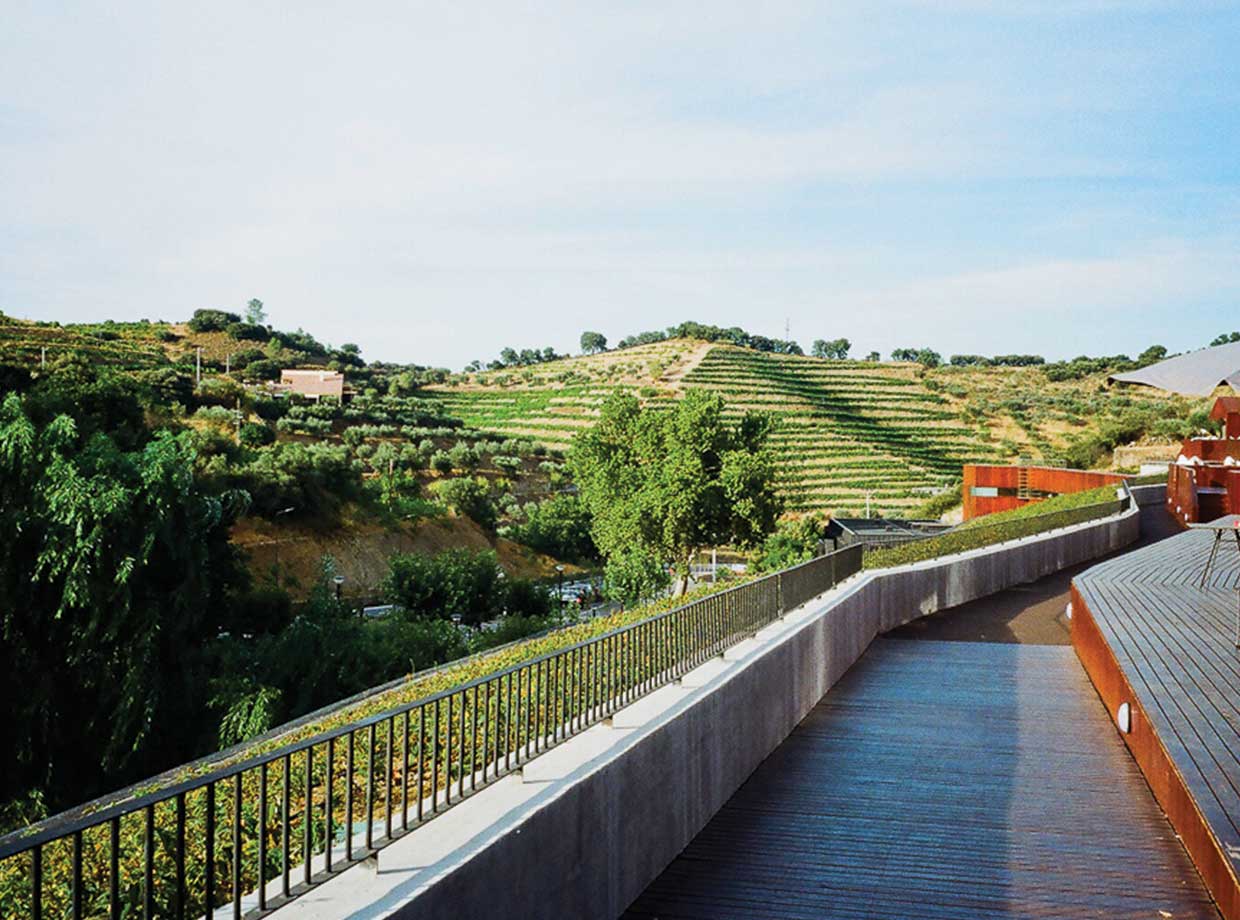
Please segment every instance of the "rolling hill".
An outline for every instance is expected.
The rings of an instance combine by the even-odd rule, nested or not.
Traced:
[[[834,360],[759,352],[733,346],[682,340],[671,340],[591,357],[580,357],[517,370],[492,371],[471,376],[466,382],[433,387],[425,391],[444,401],[446,411],[485,431],[531,437],[550,446],[566,448],[576,432],[590,425],[607,393],[625,388],[655,406],[677,398],[689,386],[719,391],[735,415],[749,409],[771,412],[779,422],[774,438],[781,459],[780,483],[790,511],[864,512],[868,497],[871,510],[887,514],[908,513],[958,479],[965,462],[1008,462],[1022,455],[1051,460],[1072,441],[1131,408],[1168,402],[1168,396],[1105,389],[1101,377],[1052,383],[1039,368],[981,367],[927,369],[913,363]]]

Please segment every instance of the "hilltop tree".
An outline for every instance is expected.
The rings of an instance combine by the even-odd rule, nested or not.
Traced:
[[[867,356],[867,361],[876,363],[881,361],[881,356],[879,352],[875,351],[871,351]]]
[[[734,424],[725,420],[723,397],[704,390],[691,390],[670,410],[643,409],[636,397],[616,391],[604,403],[597,424],[576,438],[568,460],[583,502],[592,516],[591,535],[607,562],[608,582],[625,603],[651,594],[669,565],[678,573],[681,593],[687,588],[690,560],[699,549],[722,544],[756,545],[773,529],[781,507],[775,491],[775,457],[769,445],[770,417],[749,412]]]
[[[237,314],[225,311],[210,309],[200,309],[195,311],[188,323],[191,330],[197,332],[225,331],[230,324],[239,323],[242,318]]]
[[[1220,334],[1210,342],[1210,347],[1231,343],[1240,342],[1240,331],[1232,331],[1234,332]]]
[[[582,333],[580,340],[580,346],[583,353],[590,354],[594,354],[607,350],[607,340],[605,336],[600,333],[592,331],[586,331]]]
[[[929,348],[897,348],[891,354],[892,360],[896,361],[915,362],[931,368],[941,365],[941,354]]]
[[[1137,361],[1139,365],[1144,366],[1158,362],[1166,358],[1169,350],[1164,346],[1160,345],[1153,345],[1146,349],[1138,356]]]
[[[811,352],[814,357],[843,360],[847,358],[852,344],[845,337],[832,340],[819,339],[814,341]]]
[[[266,321],[266,312],[262,301],[256,298],[248,300],[246,307],[244,316],[247,323],[254,325],[263,325]]]

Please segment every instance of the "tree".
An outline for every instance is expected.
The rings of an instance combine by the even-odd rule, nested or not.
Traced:
[[[256,298],[248,300],[245,311],[245,321],[250,324],[255,325],[263,325],[266,321],[266,312],[262,301]]]
[[[867,356],[867,361],[871,362],[876,363],[881,361],[881,356],[879,352],[875,351],[871,351]]]
[[[686,590],[691,559],[700,548],[723,544],[754,545],[773,529],[781,507],[775,491],[775,457],[769,444],[770,416],[748,413],[733,424],[724,419],[724,401],[719,394],[692,388],[671,410],[644,409],[635,396],[615,391],[604,403],[597,424],[576,438],[568,460],[582,499],[592,518],[591,533],[608,566],[649,571],[651,567],[672,565],[680,576],[680,592]]]
[[[486,479],[479,477],[461,477],[441,481],[434,484],[433,489],[436,495],[456,513],[469,518],[487,530],[494,530],[498,520],[498,514],[491,488]]]
[[[1219,335],[1209,343],[1211,347],[1231,343],[1240,342],[1240,331],[1234,331],[1229,334],[1225,333]]]
[[[595,354],[606,350],[607,346],[607,340],[605,336],[600,333],[592,331],[584,331],[580,338],[580,346],[583,352],[587,354]]]
[[[464,625],[477,626],[504,613],[523,616],[540,616],[549,613],[550,598],[547,590],[524,579],[505,578],[494,550],[477,552],[457,547],[434,555],[418,554],[397,554],[390,559],[390,572],[384,583],[384,593],[388,600],[401,606],[406,617],[416,619],[449,619],[458,614]]]
[[[598,558],[598,553],[590,533],[591,520],[588,510],[578,495],[562,494],[525,507],[525,521],[510,528],[506,534],[508,538],[558,559],[579,562]]]
[[[195,311],[188,323],[191,331],[198,332],[225,331],[230,324],[241,322],[241,317],[234,313],[211,309],[200,309]]]
[[[1137,361],[1139,365],[1144,366],[1156,363],[1166,358],[1168,350],[1165,346],[1159,345],[1153,345],[1146,349],[1138,356]]]
[[[101,375],[64,379],[53,373],[25,398],[11,393],[0,404],[0,524],[6,535],[0,550],[0,689],[6,702],[6,725],[12,757],[0,761],[0,801],[43,788],[52,807],[68,806],[142,774],[167,767],[168,754],[192,748],[198,727],[186,715],[201,675],[193,665],[200,647],[217,633],[229,590],[243,578],[228,542],[228,527],[245,506],[243,493],[210,494],[195,478],[194,434],[111,426],[109,419],[130,419],[143,410],[127,382]]]
[[[811,352],[814,357],[843,360],[847,358],[851,343],[845,337],[832,340],[825,340],[819,339],[814,341]]]
[[[893,361],[915,362],[927,367],[938,367],[941,363],[941,356],[934,350],[927,348],[918,349],[910,348],[899,348],[890,353]]]

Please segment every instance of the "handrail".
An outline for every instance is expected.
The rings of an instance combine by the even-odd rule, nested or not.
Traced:
[[[106,904],[109,915],[140,908],[146,916],[202,916],[231,903],[233,917],[259,917],[365,858],[488,785],[644,695],[671,682],[861,568],[861,548],[847,548],[414,700],[92,811],[88,805],[0,838],[0,914],[6,916],[84,915],[84,904]]]
[[[862,547],[857,544],[420,698],[92,811],[89,805],[0,838],[0,916],[83,916],[141,910],[144,916],[208,916],[231,904],[233,918],[262,916],[376,852],[543,753],[679,677],[854,573],[862,567]],[[1126,499],[1012,521],[1021,536],[1114,513],[1133,501],[1127,489]],[[938,537],[906,546],[936,544],[952,553]]]

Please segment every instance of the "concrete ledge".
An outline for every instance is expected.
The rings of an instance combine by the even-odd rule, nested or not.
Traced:
[[[355,866],[280,910],[280,915],[321,918],[442,918],[617,917],[688,843],[865,650],[875,635],[919,617],[1008,588],[1120,549],[1139,535],[1139,512],[1135,506],[1117,516],[951,557],[857,575],[688,675],[617,714],[611,725],[597,725],[526,767],[523,776],[506,778],[381,852],[377,872]]]

